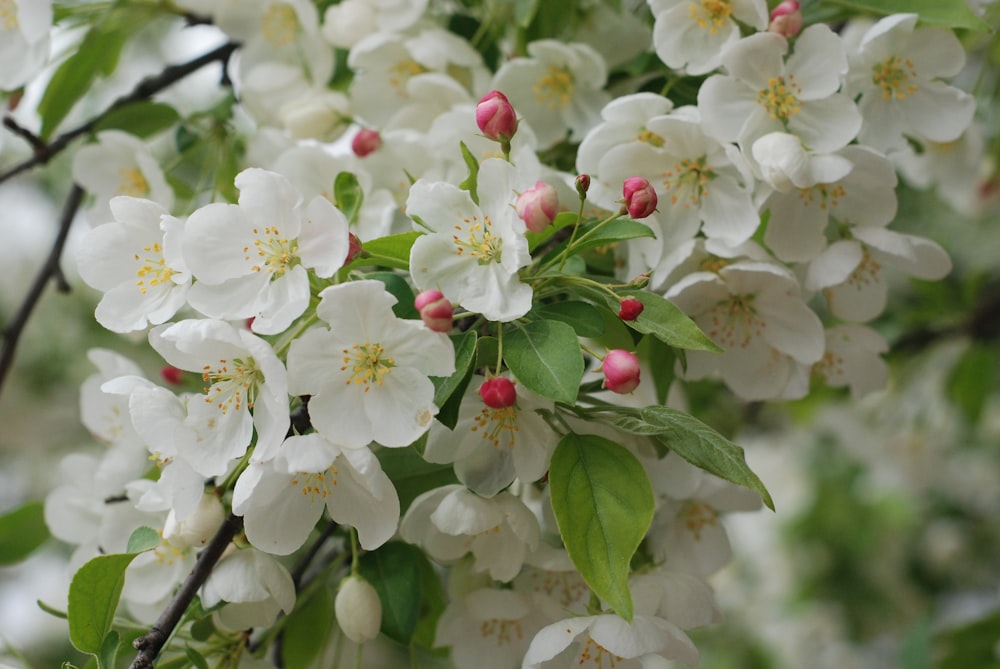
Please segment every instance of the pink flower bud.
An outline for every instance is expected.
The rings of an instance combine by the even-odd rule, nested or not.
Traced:
[[[452,331],[453,321],[453,306],[440,291],[434,290],[420,292],[416,297],[414,303],[415,308],[419,311],[421,319],[428,328],[436,332],[448,333]]]
[[[628,213],[631,218],[636,219],[646,218],[656,210],[658,200],[654,189],[648,180],[642,177],[634,176],[624,180],[623,187],[624,204],[621,213]]]
[[[164,381],[171,385],[180,385],[182,381],[183,371],[173,366],[167,365],[160,369],[160,374]]]
[[[605,387],[616,393],[623,394],[631,393],[639,384],[640,380],[639,362],[635,353],[619,349],[615,349],[608,352],[603,361],[601,368],[605,377]]]
[[[506,96],[499,91],[493,90],[481,98],[476,108],[476,122],[480,130],[488,138],[503,143],[509,142],[516,132],[518,125],[516,113]]]
[[[767,31],[787,37],[791,37],[796,35],[801,31],[803,23],[803,17],[800,8],[800,3],[795,0],[784,0],[773,9],[770,15],[770,23]]]
[[[589,190],[591,183],[591,177],[587,174],[579,174],[575,180],[575,188],[581,198],[584,198]]]
[[[344,262],[345,265],[351,262],[358,257],[362,251],[362,244],[360,239],[354,232],[349,232],[349,246],[348,253]]]
[[[524,221],[529,230],[536,233],[540,233],[552,223],[558,212],[558,194],[552,185],[544,181],[537,181],[533,187],[521,193],[517,199],[515,205],[516,212]]]
[[[382,141],[380,135],[377,131],[370,129],[361,129],[352,139],[351,147],[354,154],[360,157],[364,157],[378,149]]]
[[[621,300],[620,304],[619,317],[624,321],[634,321],[642,312],[644,308],[644,304],[639,300],[633,297],[628,297]]]
[[[480,387],[478,392],[486,405],[491,408],[496,409],[506,408],[514,405],[516,401],[516,391],[513,382],[504,377],[494,377],[486,380]]]

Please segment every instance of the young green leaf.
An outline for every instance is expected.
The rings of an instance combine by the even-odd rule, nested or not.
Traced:
[[[556,401],[571,403],[575,402],[584,370],[584,364],[578,338],[572,327],[562,322],[551,320],[540,320],[521,326],[505,335],[503,342],[503,356],[505,362],[520,382],[537,394]]]
[[[102,116],[95,126],[93,131],[98,132],[109,129],[116,129],[124,131],[136,136],[145,138],[167,129],[172,126],[180,120],[180,116],[176,109],[167,104],[145,100],[136,102],[120,108],[114,109]]]
[[[437,487],[458,482],[452,466],[428,463],[412,448],[394,448],[392,449],[380,449],[376,454],[385,473],[393,483],[399,497],[401,514],[404,514],[414,499],[422,493]]]
[[[162,540],[160,533],[148,526],[141,526],[132,532],[127,543],[126,554],[139,553],[154,549],[159,546]]]
[[[334,627],[334,588],[322,587],[314,591],[303,601],[297,601],[284,627],[284,644],[282,644],[282,656],[286,667],[306,667],[313,666],[314,662],[329,640]]]
[[[539,318],[559,321],[570,325],[579,337],[597,338],[604,335],[606,329],[604,319],[599,310],[590,303],[579,301],[566,301],[543,305],[535,309],[535,313]]]
[[[451,429],[455,427],[462,398],[472,376],[476,354],[477,334],[473,331],[469,331],[460,335],[455,335],[451,337],[455,352],[455,372],[449,377],[430,377],[435,386],[435,395],[434,402],[439,408],[439,412],[435,419]]]
[[[42,502],[31,502],[0,516],[0,566],[12,565],[26,558],[36,549],[48,540],[50,534],[44,519]]]
[[[965,0],[830,0],[830,4],[837,5],[854,10],[861,10],[884,16],[900,13],[917,13],[922,23],[953,28],[966,28],[983,31],[990,31],[990,25],[972,11]]]
[[[378,238],[362,244],[363,253],[346,267],[350,268],[374,265],[405,270],[409,269],[409,260],[410,250],[414,242],[422,233],[415,231]]]
[[[111,629],[106,636],[99,653],[96,657],[98,669],[115,669],[117,656],[120,649],[121,643],[120,635],[115,631]]]
[[[632,239],[646,237],[655,237],[655,234],[650,226],[630,219],[617,219],[604,224],[598,229],[596,225],[587,226],[581,229],[578,237],[571,247],[571,253],[578,253],[584,250]],[[591,230],[597,231],[589,234]]]
[[[75,573],[70,585],[67,610],[70,641],[78,650],[98,656],[110,629],[124,583],[125,569],[139,553],[99,555],[86,563]]]
[[[464,142],[460,142],[460,147],[463,159],[469,171],[467,178],[459,184],[460,188],[469,192],[470,196],[477,205],[479,204],[478,193],[478,177],[479,165],[478,161]]]
[[[408,645],[416,628],[421,606],[421,574],[418,562],[424,555],[414,546],[397,541],[386,543],[376,550],[365,554],[361,559],[360,570],[365,579],[374,586],[382,605],[382,632],[397,642]]]
[[[571,434],[561,440],[552,456],[549,477],[552,505],[562,539],[572,561],[592,591],[609,604],[616,613],[629,622],[633,618],[633,605],[628,583],[630,561],[651,524],[654,508],[654,497],[648,477],[639,461],[624,447],[600,436]]]
[[[364,195],[356,175],[342,170],[335,178],[333,186],[334,192],[334,204],[345,216],[350,224],[354,224],[357,220],[363,201]]]

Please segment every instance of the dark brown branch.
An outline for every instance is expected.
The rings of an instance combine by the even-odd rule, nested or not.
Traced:
[[[148,633],[132,642],[138,652],[129,669],[147,669],[153,666],[153,662],[179,623],[198,590],[204,583],[235,535],[243,528],[243,518],[231,514],[199,555],[194,567],[182,585]]]
[[[87,134],[109,113],[139,101],[146,100],[192,73],[215,61],[226,63],[238,44],[230,42],[185,63],[169,66],[158,74],[144,79],[128,94],[117,99],[105,111],[86,122],[57,136],[52,142],[45,144],[41,139],[19,126],[11,119],[5,117],[4,124],[14,132],[24,138],[32,145],[34,152],[33,156],[0,174],[0,183],[37,166],[46,164],[65,149],[79,136]]]
[[[2,345],[0,349],[0,392],[12,365],[15,351],[23,331],[49,280],[55,277],[61,291],[68,287],[62,274],[60,266],[60,260],[72,222],[83,199],[84,191],[79,185],[74,184],[73,188],[66,200],[61,217],[59,229],[48,256],[29,289],[16,314],[4,329]]]

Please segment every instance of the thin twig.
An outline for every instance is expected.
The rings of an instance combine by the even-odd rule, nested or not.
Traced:
[[[48,256],[29,289],[17,313],[4,329],[2,345],[0,349],[0,393],[13,362],[14,354],[23,331],[49,280],[56,277],[61,288],[66,285],[60,267],[60,260],[72,222],[83,199],[84,190],[75,183],[66,201],[61,216],[59,229]]]
[[[243,518],[231,514],[198,557],[195,565],[180,588],[147,634],[135,640],[132,645],[139,651],[129,669],[147,669],[153,666],[153,662],[179,623],[198,590],[204,583],[235,535],[240,531],[243,525]]]
[[[154,95],[208,64],[217,61],[226,63],[234,50],[240,45],[229,42],[188,62],[167,67],[160,73],[141,80],[131,92],[115,100],[106,110],[84,123],[59,135],[51,142],[47,144],[9,118],[4,118],[4,124],[30,143],[34,151],[33,156],[0,174],[0,183],[37,166],[46,164],[65,149],[75,139],[90,132],[107,114],[139,101],[149,99]]]

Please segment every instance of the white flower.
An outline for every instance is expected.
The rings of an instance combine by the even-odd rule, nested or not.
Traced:
[[[109,209],[109,201],[116,196],[127,196],[152,200],[166,210],[170,210],[174,202],[174,193],[167,183],[163,172],[146,143],[134,136],[118,130],[106,130],[97,134],[97,142],[80,148],[74,156],[72,168],[73,179],[96,198],[87,214],[92,225],[98,226],[110,220],[113,212]]]
[[[257,627],[267,627],[271,625],[280,611],[291,612],[296,602],[295,586],[288,570],[272,557],[254,548],[234,550],[219,561],[212,571],[201,590],[201,600],[206,609],[210,609],[221,603],[226,604],[213,614],[213,619],[221,628],[234,631],[241,631]]]
[[[859,399],[872,392],[884,388],[888,377],[888,366],[881,356],[889,350],[887,342],[877,331],[862,325],[844,324],[826,330],[826,351],[822,359],[814,366],[813,371],[832,387],[849,387],[852,399]]]
[[[806,150],[799,138],[791,134],[780,132],[772,132],[759,138],[751,145],[749,164],[759,178],[776,191],[786,193],[796,188],[805,189],[819,183],[830,183],[844,177],[852,168],[851,162],[843,157],[831,154],[817,154]]]
[[[454,431],[436,422],[430,430],[423,458],[430,462],[443,463],[455,462],[454,469],[459,480],[478,494],[489,498],[511,484],[515,476],[525,483],[536,481],[547,471],[550,457],[559,437],[536,411],[545,408],[552,409],[552,402],[539,397],[522,386],[517,388],[517,404],[503,408],[492,408],[484,404],[478,393],[479,384],[470,384],[465,394]]]
[[[957,74],[964,66],[965,56],[962,45],[949,29],[930,26],[916,27],[918,14],[895,14],[879,20],[863,36],[856,52],[851,54],[847,88],[852,97],[861,96],[858,103],[864,122],[858,140],[881,150],[904,148],[906,136],[922,141],[949,142],[957,139],[971,122],[976,103],[972,96],[940,80]]]
[[[481,164],[478,180],[479,205],[475,203],[468,192],[449,183],[420,180],[412,186],[406,209],[407,215],[432,232],[418,238],[411,249],[410,264],[413,279],[419,289],[439,289],[450,301],[495,321],[510,321],[523,316],[531,308],[532,288],[518,279],[517,270],[530,262],[524,224],[512,206],[516,195],[514,189],[515,169],[502,159],[488,159]]]
[[[493,79],[492,88],[503,92],[509,99],[518,113],[531,125],[541,148],[546,148],[566,138],[567,133],[574,139],[579,139],[600,122],[600,110],[610,99],[603,89],[607,76],[607,66],[598,52],[588,45],[580,43],[568,43],[547,39],[529,43],[527,47],[529,58],[515,58],[503,63]]]
[[[505,490],[491,498],[481,498],[460,485],[448,485],[428,491],[415,499],[400,522],[400,535],[407,542],[419,545],[435,560],[446,562],[455,561],[470,551],[475,558],[474,571],[487,571],[492,579],[509,582],[518,574],[528,553],[538,545],[540,529],[536,518],[520,499]]]
[[[415,23],[425,11],[429,0],[345,0],[326,9],[323,19],[322,34],[333,45],[340,48],[350,48],[363,38],[377,32],[403,31]]]
[[[786,132],[797,136],[808,150],[826,154],[840,149],[853,139],[861,126],[861,116],[851,99],[840,91],[842,75],[847,72],[847,59],[841,39],[824,24],[816,24],[806,29],[796,38],[794,52],[788,56],[788,40],[774,33],[758,33],[742,39],[724,53],[722,58],[728,74],[714,75],[704,82],[698,93],[698,105],[706,132],[726,142],[738,141],[745,154],[757,139],[771,132]]]
[[[189,218],[184,230],[183,245],[184,255],[197,281],[187,297],[192,306],[210,317],[225,319],[254,318],[252,328],[258,333],[275,334],[285,330],[309,305],[310,291],[307,267],[321,277],[330,277],[341,267],[348,252],[348,225],[345,216],[325,198],[316,197],[303,207],[299,192],[281,175],[252,167],[237,175],[235,183],[240,192],[239,205],[213,203],[196,210]]]
[[[0,90],[14,90],[27,83],[44,65],[49,55],[49,38],[53,15],[51,0],[1,0],[0,5]]]
[[[690,75],[704,74],[719,66],[721,54],[740,38],[740,30],[734,18],[760,31],[768,26],[768,9],[764,0],[647,0],[655,18],[653,44],[659,58],[672,69],[683,69]]]
[[[330,287],[322,291],[316,313],[330,328],[313,328],[292,342],[288,355],[289,388],[293,395],[312,395],[309,406],[313,424],[318,431],[345,448],[361,448],[374,441],[390,448],[410,445],[428,429],[437,409],[433,403],[434,387],[428,376],[446,376],[454,372],[454,350],[446,335],[429,330],[419,321],[398,319],[391,310],[396,300],[378,280],[362,280]]]
[[[107,329],[121,333],[145,329],[148,324],[159,325],[172,317],[185,303],[192,279],[181,253],[181,237],[184,227],[183,221],[172,217],[158,204],[153,201],[120,196],[110,201],[113,221],[88,230],[79,247],[77,261],[81,278],[90,286],[104,292],[95,312],[96,320]]]
[[[347,638],[358,644],[365,643],[378,636],[382,620],[382,609],[381,602],[375,589],[369,582],[353,574],[341,581],[335,600],[335,616],[339,626]]]
[[[629,584],[633,597],[634,606],[636,611],[664,618],[684,630],[720,623],[723,618],[712,589],[708,582],[696,575],[671,569],[659,568],[632,576]]]
[[[675,625],[659,617],[637,614],[630,623],[613,613],[569,618],[548,625],[535,635],[524,658],[522,669],[545,669],[568,666],[599,669],[608,665],[619,669],[638,669],[649,666],[663,666],[662,659],[675,659],[691,665],[698,663],[699,653],[687,635]],[[650,655],[662,658],[657,665],[647,664]]]
[[[233,513],[244,516],[247,538],[257,548],[276,555],[288,555],[303,545],[325,509],[335,522],[356,527],[362,548],[373,550],[387,541],[396,531],[400,510],[397,492],[369,448],[341,448],[316,432],[306,435],[289,437],[278,450],[277,456],[264,463],[255,458],[237,481],[233,497]]]

